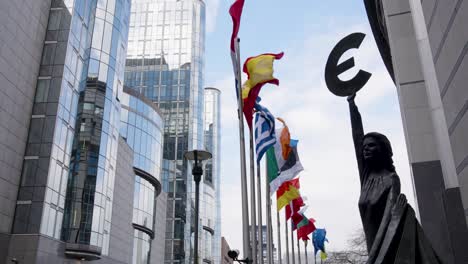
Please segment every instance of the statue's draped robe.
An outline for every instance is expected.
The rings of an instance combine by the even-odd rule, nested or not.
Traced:
[[[385,173],[381,175],[369,177],[369,171],[364,164],[362,148],[364,135],[361,117],[357,108],[353,101],[350,101],[350,108],[353,136],[360,175],[361,185],[361,193],[359,201],[359,208],[366,238],[367,246],[369,255],[368,264],[406,263],[411,264],[435,264],[442,263],[436,255],[430,244],[425,236],[420,224],[416,221],[414,210],[406,203],[406,199],[400,191],[400,181],[398,176],[395,172]],[[397,203],[398,200],[405,202]]]

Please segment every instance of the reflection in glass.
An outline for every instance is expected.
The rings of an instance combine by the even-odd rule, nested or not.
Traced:
[[[134,230],[133,254],[133,259],[132,263],[135,264],[148,264],[149,262],[151,239],[149,235],[139,230]]]
[[[105,7],[97,5],[97,1],[72,1],[74,5],[69,6],[72,16],[70,23],[71,29],[65,59],[67,63],[64,68],[64,78],[61,95],[64,106],[74,105],[74,109],[63,112],[64,118],[74,113],[70,118],[73,122],[73,126],[78,128],[74,135],[74,140],[65,140],[70,134],[63,130],[58,142],[58,146],[72,145],[66,197],[61,239],[69,243],[75,243],[95,246],[101,249],[102,255],[107,255],[108,251],[116,161],[120,115],[120,108],[119,96],[122,90],[124,59],[121,55],[126,53],[126,47],[130,9],[130,0],[109,0],[103,2],[116,4]],[[114,10],[117,4],[121,11],[118,19],[113,17]],[[73,85],[74,92],[65,90],[69,85]],[[116,48],[111,51],[110,44],[115,42]],[[63,151],[59,148],[57,152],[63,157]],[[57,51],[63,50],[57,45]]]
[[[138,176],[135,176],[134,200],[133,219],[133,223],[143,226],[151,230],[153,229],[154,213],[155,187],[151,183],[144,179]]]
[[[133,0],[125,75],[125,85],[143,94],[158,105],[164,119],[164,139],[162,155],[157,151],[156,159],[163,158],[162,175],[162,182],[165,190],[168,194],[167,216],[170,221],[167,226],[165,260],[169,263],[185,263],[192,262],[189,257],[193,254],[190,239],[193,233],[192,222],[193,204],[192,177],[183,158],[183,153],[189,149],[203,148],[203,84],[205,7],[202,0],[160,1]],[[145,165],[146,159],[139,157],[138,162]],[[129,126],[127,134],[131,131]]]

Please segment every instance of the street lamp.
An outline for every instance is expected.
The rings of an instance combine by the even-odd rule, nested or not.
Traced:
[[[195,161],[192,171],[192,174],[194,178],[195,184],[195,221],[194,256],[194,264],[198,264],[198,232],[199,226],[198,228],[199,222],[199,186],[203,172],[203,169],[201,165],[202,161],[208,160],[212,158],[212,154],[210,152],[202,150],[194,150],[190,151],[186,151],[184,155],[185,159],[192,161]]]

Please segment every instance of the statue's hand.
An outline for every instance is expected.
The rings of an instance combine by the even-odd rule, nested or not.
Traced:
[[[347,97],[347,101],[350,102],[354,102],[355,96],[356,98],[356,93],[353,94]]]
[[[407,204],[407,200],[405,195],[403,194],[399,194],[392,209],[392,217],[394,218],[398,218],[402,216],[405,210]]]

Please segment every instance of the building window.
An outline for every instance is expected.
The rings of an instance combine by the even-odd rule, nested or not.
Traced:
[[[143,226],[151,230],[153,229],[154,207],[155,191],[155,187],[151,183],[144,179],[139,176],[135,176],[134,203],[133,219],[133,223]]]
[[[150,249],[151,243],[151,239],[149,235],[139,230],[134,230],[134,234],[133,255],[133,264],[148,264],[149,262]]]

